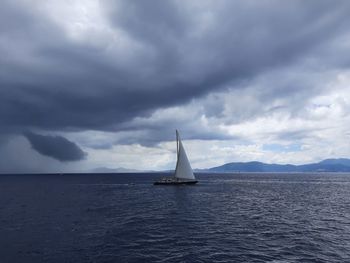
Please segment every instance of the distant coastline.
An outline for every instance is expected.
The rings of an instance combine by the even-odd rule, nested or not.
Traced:
[[[229,173],[252,172],[264,172],[271,173],[278,172],[283,173],[324,172],[350,172],[350,159],[342,158],[335,159],[326,159],[320,162],[316,163],[312,163],[300,165],[286,164],[271,164],[260,162],[255,161],[247,162],[234,162],[223,164],[223,165],[206,169],[194,169],[194,172],[199,173]],[[91,172],[96,173],[173,173],[173,170],[165,170],[161,171],[141,170],[121,168],[111,169],[113,168],[98,168],[91,171]]]
[[[286,173],[299,172],[350,172],[350,159],[342,158],[336,159],[326,159],[320,162],[316,163],[312,163],[300,165],[286,164],[269,164],[261,162],[254,161],[250,162],[237,162],[227,163],[223,165],[206,169],[199,169],[195,171],[200,172],[209,172],[224,173],[228,172],[232,173],[243,172],[282,172]]]
[[[336,159],[328,159],[315,163],[302,164],[302,165],[285,164],[265,163],[256,161],[244,162],[234,162],[223,164],[223,165],[205,169],[194,169],[194,173],[323,173],[350,173],[350,159],[344,158],[338,158]],[[18,173],[10,172],[6,172],[0,173],[0,175],[9,175],[13,174],[22,175],[28,174],[45,175],[83,174],[115,174],[156,173],[167,173],[172,174],[175,170],[143,170],[123,168],[122,167],[116,168],[99,167],[91,170],[87,170],[66,172],[22,172]]]

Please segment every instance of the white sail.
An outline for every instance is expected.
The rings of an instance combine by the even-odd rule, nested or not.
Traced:
[[[176,129],[177,141],[177,161],[175,173],[175,177],[181,179],[191,180],[195,180],[195,176],[194,175],[190,164],[180,138],[179,135],[178,131]]]

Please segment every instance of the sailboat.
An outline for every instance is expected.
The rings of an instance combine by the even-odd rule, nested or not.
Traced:
[[[191,184],[195,184],[198,182],[195,177],[188,159],[184,148],[179,135],[179,133],[176,129],[177,154],[177,161],[174,176],[170,177],[164,177],[154,183],[154,185],[176,185]]]

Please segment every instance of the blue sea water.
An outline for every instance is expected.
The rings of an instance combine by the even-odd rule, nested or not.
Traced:
[[[36,262],[172,262],[350,262],[350,174],[201,174],[197,176],[200,182],[194,186],[152,186],[153,181],[161,175],[155,174],[66,174],[62,175],[0,175],[0,263]]]

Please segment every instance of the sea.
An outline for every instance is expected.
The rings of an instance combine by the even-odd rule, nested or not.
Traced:
[[[197,174],[199,184],[191,186],[154,186],[153,182],[164,174],[140,173],[136,174],[84,174],[0,175],[0,263],[55,262],[59,263],[102,262],[282,262],[350,262],[350,174],[307,173],[291,174],[240,173],[230,174]]]

